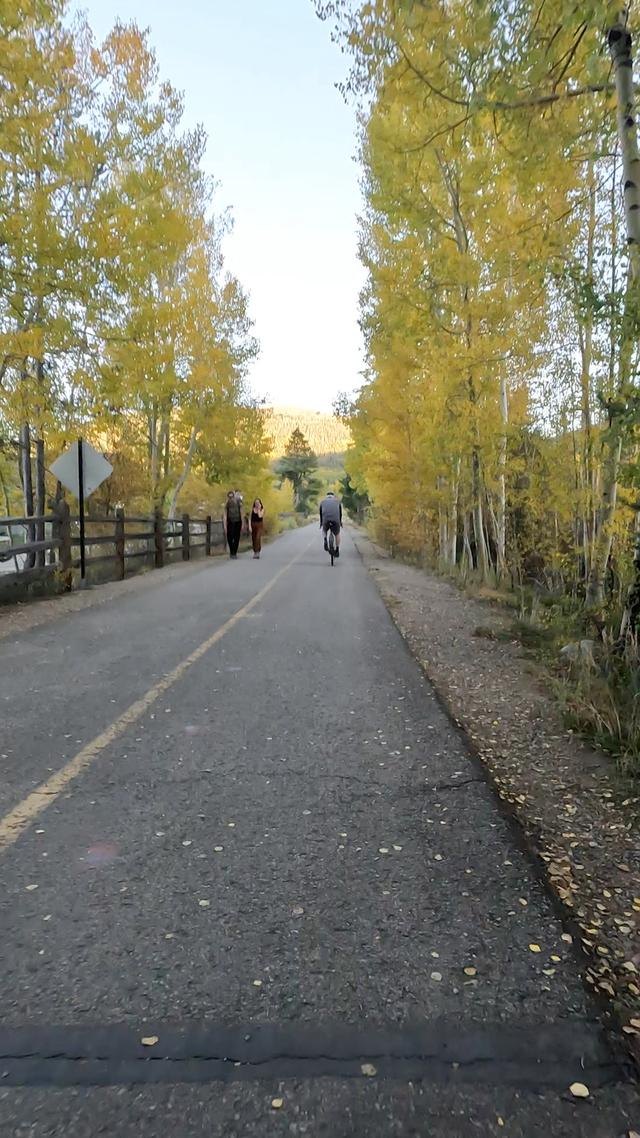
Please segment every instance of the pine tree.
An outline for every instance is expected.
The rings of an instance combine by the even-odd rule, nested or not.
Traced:
[[[275,470],[281,481],[289,481],[293,487],[295,508],[303,513],[308,509],[311,499],[319,493],[321,483],[313,476],[318,465],[317,458],[300,429],[296,427],[292,433],[285,449],[285,455],[276,464]]]

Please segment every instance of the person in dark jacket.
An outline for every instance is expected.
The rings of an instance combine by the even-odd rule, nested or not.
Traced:
[[[342,505],[333,491],[329,491],[320,504],[320,527],[323,531],[324,535],[324,549],[328,550],[327,535],[330,528],[336,536],[336,545],[335,556],[339,558],[340,552],[340,539],[342,524]]]
[[[223,518],[224,530],[229,549],[231,559],[236,559],[241,532],[242,524],[242,513],[241,504],[233,490],[229,490],[227,495],[227,499],[225,503]]]

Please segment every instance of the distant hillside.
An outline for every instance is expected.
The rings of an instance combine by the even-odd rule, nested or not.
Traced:
[[[312,449],[319,456],[342,455],[351,441],[349,429],[339,420],[331,414],[287,407],[269,408],[266,425],[266,432],[273,440],[271,455],[275,458],[282,456],[288,441],[293,431],[298,428],[302,431]]]

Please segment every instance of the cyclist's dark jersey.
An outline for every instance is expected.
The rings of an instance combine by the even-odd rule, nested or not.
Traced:
[[[329,496],[324,498],[320,505],[320,523],[324,526],[330,523],[342,524],[342,506],[340,502],[336,497]]]

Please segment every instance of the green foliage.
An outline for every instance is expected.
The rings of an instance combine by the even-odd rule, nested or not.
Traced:
[[[285,450],[285,454],[274,466],[280,481],[288,481],[293,487],[295,510],[307,514],[320,493],[322,484],[315,474],[318,464],[317,457],[300,429],[296,427],[289,438]]]
[[[568,721],[572,727],[593,740],[617,758],[624,773],[636,776],[640,774],[640,650],[636,639],[628,639],[622,649],[608,642],[598,647],[595,668],[583,668],[557,685]]]
[[[307,516],[317,509],[320,499],[324,491],[324,487],[320,478],[311,475],[306,477],[300,488],[297,500],[297,510]]]
[[[370,505],[367,492],[360,491],[352,484],[350,474],[346,473],[339,481],[340,493],[342,500],[343,506],[350,516],[359,522],[365,521]]]

